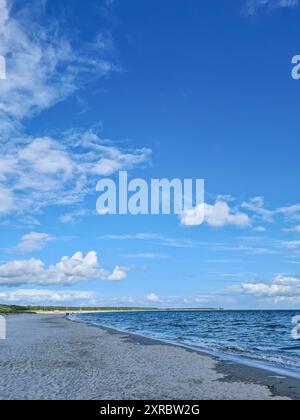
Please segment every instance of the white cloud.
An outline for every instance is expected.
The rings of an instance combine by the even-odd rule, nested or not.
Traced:
[[[62,179],[67,179],[71,177],[74,169],[72,160],[67,151],[56,142],[49,138],[36,138],[24,148],[18,150],[17,156],[15,156],[15,161],[24,165],[24,167],[31,169],[33,173],[44,174],[49,175],[58,174],[64,178]]]
[[[112,235],[107,235],[99,238],[102,240],[109,240],[124,241],[131,240],[144,241],[148,241],[154,244],[170,247],[179,248],[190,248],[195,246],[195,243],[193,241],[185,239],[179,239],[167,237],[162,235],[158,233],[136,233],[138,234]]]
[[[78,203],[95,185],[100,176],[108,176],[119,170],[128,170],[149,161],[150,153],[149,149],[129,150],[113,146],[108,140],[100,138],[92,132],[70,132],[60,135],[34,138],[22,133],[22,123],[25,118],[30,118],[62,101],[80,89],[92,78],[106,76],[117,69],[108,56],[113,48],[111,40],[99,35],[94,42],[73,46],[72,41],[60,35],[62,31],[57,22],[48,22],[46,26],[44,20],[42,25],[32,19],[33,15],[36,19],[43,13],[42,2],[36,4],[42,9],[37,11],[31,2],[11,13],[5,0],[1,0],[0,19],[0,55],[6,56],[7,66],[7,79],[0,82],[0,140],[1,146],[0,169],[0,216],[12,213],[37,212],[47,206]]]
[[[264,298],[270,298],[276,303],[287,301],[295,301],[300,302],[300,281],[298,278],[279,275],[272,280],[272,282],[266,283],[251,282],[243,284],[240,288],[240,291],[253,296]]]
[[[247,0],[246,6],[245,10],[247,15],[254,15],[261,10],[268,10],[268,11],[280,8],[293,8],[299,5],[299,1],[297,0]]]
[[[50,205],[69,205],[79,203],[85,195],[94,190],[99,177],[112,175],[114,171],[128,170],[138,165],[147,164],[150,159],[151,153],[150,149],[123,150],[100,138],[94,133],[90,131],[82,133],[77,131],[65,135],[62,143],[49,137],[28,139],[17,144],[10,144],[3,147],[0,165],[0,198],[2,197],[0,208],[0,213],[19,212],[36,212]],[[63,218],[63,223],[69,220],[67,218]],[[75,218],[70,217],[69,222]]]
[[[6,1],[2,0],[0,18],[0,54],[6,57],[7,65],[7,78],[4,83],[0,83],[0,131],[5,132],[18,129],[22,120],[46,109],[65,99],[80,88],[79,78],[88,80],[87,75],[105,76],[116,68],[105,56],[107,46],[102,36],[102,44],[98,43],[96,49],[86,46],[79,51],[74,49],[70,40],[58,35],[57,21],[50,23],[46,26],[44,20],[42,24],[32,21],[32,16],[38,16],[32,4],[28,4],[13,14],[7,5]],[[42,12],[42,3],[39,11]]]
[[[254,218],[264,221],[264,222],[273,223],[281,217],[286,221],[290,222],[296,222],[300,221],[300,204],[296,204],[277,208],[270,210],[265,207],[265,201],[264,197],[259,197],[252,198],[247,201],[242,203],[240,207],[254,214]],[[300,232],[300,226],[296,226],[295,228],[284,228],[283,230],[287,232]],[[257,228],[261,230],[261,227]]]
[[[92,280],[104,280],[113,281],[126,279],[129,271],[129,268],[121,268],[117,266],[112,273],[109,272],[99,266],[98,258],[96,252],[92,251],[85,256],[80,252],[75,253],[72,257],[64,257],[55,265],[50,265],[47,269],[41,260],[36,259],[12,261],[0,266],[0,285],[5,286],[20,286],[26,284],[51,285],[71,285]]]
[[[202,224],[203,222],[206,208],[206,204],[203,205],[201,204],[196,207],[191,209],[185,210],[183,212],[179,217],[180,221],[181,224],[185,226],[197,226]]]
[[[257,226],[259,227],[255,227],[254,230],[259,233],[263,233],[266,232],[266,228],[262,226]]]
[[[265,221],[268,222],[273,222],[274,218],[274,211],[268,210],[265,208],[265,204],[264,197],[254,197],[247,201],[242,203],[241,208],[245,209],[257,215]]]
[[[107,276],[107,280],[112,281],[121,281],[126,279],[128,275],[129,269],[130,268],[116,266],[114,270],[111,274]]]
[[[224,195],[221,194],[217,196],[217,200],[215,201],[224,201],[229,203],[232,202],[233,202],[237,199],[233,196],[228,194],[224,194]]]
[[[156,260],[154,259],[160,260],[164,260],[168,259],[168,256],[160,254],[154,253],[139,253],[135,254],[128,254],[124,255],[125,258],[134,259],[151,259]]]
[[[300,204],[296,204],[294,205],[278,208],[276,211],[277,214],[280,214],[284,216],[287,220],[292,221],[299,221],[300,219]]]
[[[97,211],[93,210],[83,209],[78,209],[62,215],[62,216],[59,217],[59,221],[64,224],[74,224],[83,217],[88,216],[95,215]]]
[[[282,243],[280,244],[287,248],[292,249],[296,249],[300,247],[300,240],[297,240],[293,241],[283,241],[279,242]]]
[[[15,206],[14,199],[13,195],[11,191],[0,184],[0,215],[7,214],[11,212],[14,208]],[[0,169],[1,167],[1,160],[0,162]]]
[[[35,232],[31,232],[31,233],[24,235],[17,246],[13,248],[8,250],[9,252],[24,253],[30,253],[32,252],[41,250],[45,247],[47,243],[56,239],[52,236],[46,233]]]
[[[288,228],[282,230],[286,232],[291,232],[300,233],[300,225],[296,225],[298,226],[295,226],[291,228]]]
[[[248,227],[250,224],[250,219],[248,215],[244,213],[234,210],[230,208],[227,202],[221,201],[217,201],[214,205],[204,204],[204,220],[209,226],[216,227],[222,227],[228,225],[233,225],[239,227]],[[180,218],[181,224],[185,226],[196,226],[202,223],[203,219],[203,205],[198,205],[196,208],[189,210],[184,211]]]
[[[4,303],[10,303],[28,305],[37,305],[47,303],[52,303],[59,304],[71,301],[73,302],[80,301],[80,302],[85,301],[88,303],[92,301],[94,297],[94,293],[90,292],[80,291],[58,291],[46,290],[24,289],[17,289],[19,290],[12,291],[0,292],[0,300]]]
[[[152,293],[148,295],[146,299],[147,299],[147,301],[155,303],[157,303],[161,300],[160,299],[155,293]]]

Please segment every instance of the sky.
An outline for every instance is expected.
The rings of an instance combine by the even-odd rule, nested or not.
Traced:
[[[299,33],[300,3],[296,0],[238,0],[234,1],[188,0],[88,0],[83,3],[78,0],[0,0],[0,55],[6,59],[6,79],[0,82],[0,302],[10,304],[39,304],[91,306],[214,307],[230,309],[297,309],[300,303],[300,200],[298,188],[299,129],[298,124],[300,81],[292,78],[292,58],[300,53]],[[171,215],[99,215],[96,211],[98,181],[104,178],[116,179],[120,171],[128,171],[130,178],[205,179],[205,222],[199,225],[196,210],[188,218]]]

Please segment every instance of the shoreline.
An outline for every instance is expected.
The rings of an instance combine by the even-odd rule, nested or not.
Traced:
[[[300,385],[300,373],[296,373],[293,369],[283,368],[277,367],[262,361],[245,357],[236,356],[220,352],[209,352],[209,350],[201,349],[172,341],[151,337],[141,334],[131,332],[113,327],[98,324],[91,322],[73,319],[68,316],[65,318],[71,322],[76,322],[100,328],[112,333],[116,332],[122,334],[127,334],[137,339],[142,338],[148,340],[152,340],[161,344],[164,345],[172,346],[201,354],[201,355],[210,357],[218,362],[237,365],[251,369],[256,369],[264,372],[268,374],[283,377],[287,377],[291,379],[299,381],[299,387]]]
[[[190,309],[180,308],[176,309],[176,308],[172,309],[146,308],[142,308],[140,309],[111,309],[87,310],[89,311],[81,310],[73,310],[68,311],[64,310],[50,311],[43,311],[37,310],[32,313],[39,314],[44,314],[48,315],[57,314],[62,315],[67,313],[74,314],[79,314],[108,313],[128,313],[161,312],[227,312],[223,309]]]
[[[217,360],[214,357],[191,350],[129,333],[123,333],[104,327],[90,325],[82,322],[74,322],[61,315],[12,315],[7,318],[8,340],[0,342],[0,400],[29,400],[65,400],[164,400],[300,400],[300,381],[292,378],[281,378],[263,370]]]

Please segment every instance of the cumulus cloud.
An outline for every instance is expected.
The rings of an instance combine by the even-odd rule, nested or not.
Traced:
[[[94,298],[94,293],[90,292],[80,291],[54,291],[50,290],[28,289],[17,289],[19,290],[0,292],[0,298],[3,303],[9,303],[29,305],[37,305],[47,303],[52,303],[59,304],[71,301],[72,302],[83,302],[92,303]]]
[[[129,269],[130,268],[116,266],[114,270],[111,274],[107,276],[107,280],[112,281],[121,281],[126,279],[128,275]]]
[[[148,295],[146,299],[147,299],[147,301],[155,303],[156,302],[157,304],[160,300],[159,296],[158,296],[154,293],[152,293]]]
[[[261,10],[265,10],[269,11],[281,8],[294,8],[298,6],[300,1],[296,0],[248,0],[246,4],[245,10],[246,14],[250,15],[254,15],[260,11]]]
[[[52,236],[46,233],[36,232],[31,232],[31,233],[24,235],[17,246],[13,248],[8,250],[9,252],[22,253],[28,253],[41,250],[45,247],[47,243],[56,239]]]
[[[276,303],[287,301],[296,302],[300,301],[300,281],[298,278],[285,276],[283,275],[277,275],[272,281],[268,283],[258,282],[249,282],[244,284],[240,287],[240,291],[253,296],[264,298],[270,298]]]
[[[33,258],[29,260],[18,260],[12,261],[0,266],[0,286],[19,286],[27,284],[50,285],[71,285],[92,280],[97,280],[120,281],[126,279],[129,271],[129,268],[121,268],[117,266],[112,273],[104,269],[99,266],[98,258],[96,252],[92,251],[85,256],[80,252],[75,253],[72,257],[64,257],[55,265],[51,265],[48,267],[40,260]]]
[[[231,225],[239,227],[248,227],[250,224],[250,220],[249,216],[245,213],[240,212],[236,210],[232,210],[229,206],[227,202],[223,201],[218,201],[213,205],[207,204],[199,205],[195,208],[189,210],[185,210],[180,217],[181,224],[185,226],[196,226],[202,224],[204,214],[204,222],[213,227],[222,227],[227,225]]]

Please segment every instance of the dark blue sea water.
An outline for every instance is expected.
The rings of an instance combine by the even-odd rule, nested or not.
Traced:
[[[91,314],[83,313],[70,316],[75,320],[113,328],[120,331],[133,333],[190,348],[196,350],[209,353],[218,357],[256,366],[261,366],[279,374],[300,377],[300,342],[293,339],[291,333],[293,328],[292,319],[295,315],[300,315],[300,311],[257,311],[183,312],[132,312]]]

